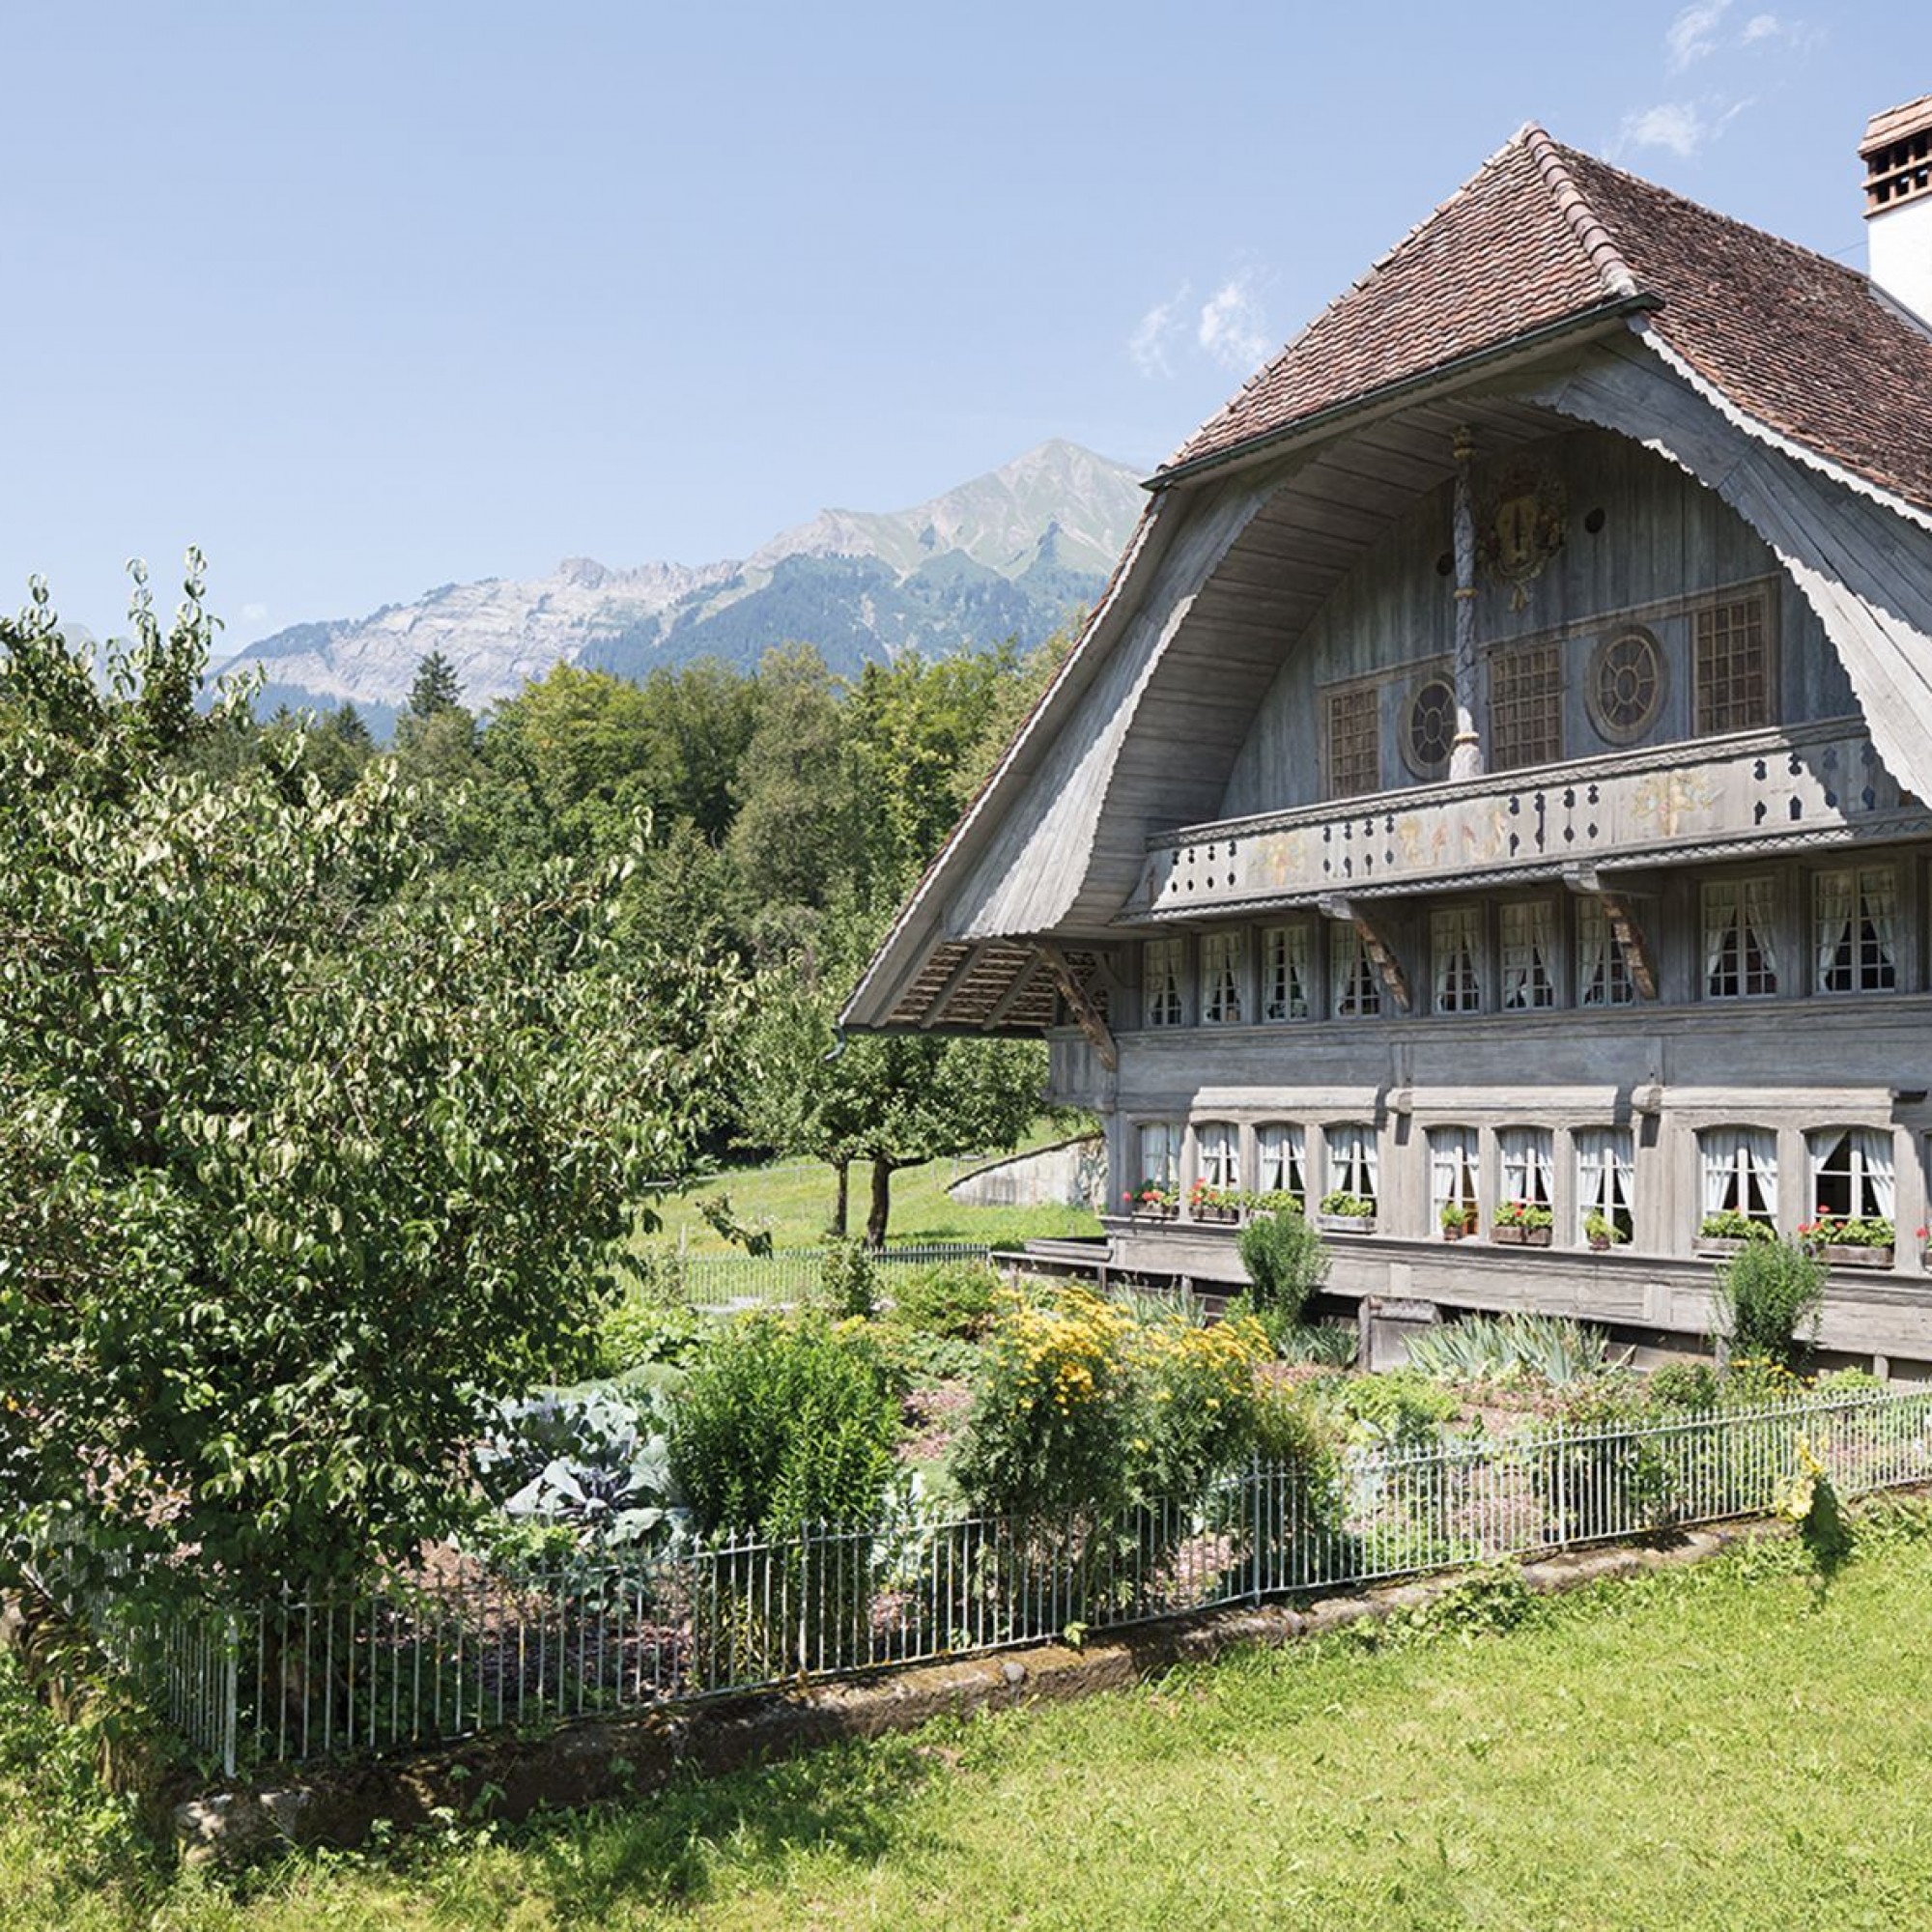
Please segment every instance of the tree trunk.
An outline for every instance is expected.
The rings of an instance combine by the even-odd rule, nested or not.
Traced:
[[[829,1233],[842,1240],[847,1233],[849,1206],[849,1161],[841,1159],[833,1163],[836,1175],[836,1187],[835,1202]]]
[[[866,1234],[867,1244],[875,1249],[884,1247],[890,1214],[893,1163],[883,1157],[875,1157],[872,1164],[870,1208]]]

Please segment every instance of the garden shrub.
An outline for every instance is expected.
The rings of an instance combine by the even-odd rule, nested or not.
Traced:
[[[1404,1369],[1356,1378],[1340,1378],[1318,1385],[1319,1396],[1340,1419],[1351,1440],[1366,1446],[1406,1449],[1429,1447],[1438,1440],[1443,1425],[1457,1416],[1461,1406],[1455,1395],[1417,1372]]]
[[[1796,1241],[1750,1241],[1717,1267],[1715,1293],[1719,1322],[1734,1356],[1761,1358],[1789,1366],[1809,1347],[1811,1337],[1799,1332],[1808,1326],[1813,1333],[1823,1299],[1826,1270],[1820,1260]]]
[[[668,1438],[670,1472],[701,1531],[786,1536],[810,1524],[870,1524],[879,1514],[894,1469],[900,1420],[886,1365],[875,1344],[811,1314],[796,1319],[759,1313],[724,1328],[694,1367],[671,1410]]]
[[[988,1339],[957,1478],[977,1510],[1035,1527],[1120,1522],[1135,1505],[1161,1499],[1187,1501],[1253,1452],[1257,1367],[1267,1351],[1256,1325],[1236,1320],[1204,1327],[1172,1311],[1148,1321],[1084,1289],[1070,1289],[1051,1307],[1033,1307],[1009,1297]]]
[[[1703,1362],[1666,1363],[1650,1374],[1646,1393],[1652,1405],[1662,1409],[1701,1412],[1717,1408],[1720,1398],[1720,1385],[1714,1366]]]
[[[849,1320],[868,1320],[877,1312],[878,1289],[878,1264],[872,1250],[857,1239],[836,1239],[828,1243],[820,1265],[820,1294],[835,1316]]]
[[[607,1313],[599,1326],[596,1352],[597,1373],[602,1377],[613,1377],[645,1364],[686,1365],[696,1356],[712,1329],[712,1318],[681,1306],[668,1305],[640,1293],[629,1294]]]
[[[1001,1285],[999,1274],[985,1263],[961,1262],[897,1268],[892,1275],[892,1316],[900,1326],[943,1338],[970,1341],[980,1336],[990,1322]]]
[[[1297,1323],[1308,1301],[1326,1278],[1333,1259],[1316,1228],[1300,1212],[1283,1211],[1257,1215],[1241,1229],[1237,1242],[1238,1256],[1251,1283],[1250,1299],[1255,1311],[1289,1323]]]

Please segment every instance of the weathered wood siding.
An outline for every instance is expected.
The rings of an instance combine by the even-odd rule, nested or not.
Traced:
[[[1563,726],[1566,757],[1634,749],[1603,738],[1585,701],[1583,669],[1592,647],[1619,617],[1641,622],[1658,636],[1670,668],[1662,712],[1645,742],[1665,744],[1691,734],[1691,605],[1723,587],[1783,578],[1776,556],[1730,507],[1673,465],[1621,436],[1586,430],[1559,437],[1475,469],[1477,504],[1490,500],[1503,471],[1525,464],[1556,480],[1567,498],[1567,536],[1562,548],[1529,587],[1525,608],[1517,611],[1509,584],[1479,579],[1478,649],[1547,637],[1561,643],[1565,672]],[[1446,486],[1430,490],[1351,570],[1298,639],[1283,636],[1283,665],[1236,760],[1218,816],[1238,817],[1317,802],[1322,798],[1321,691],[1332,684],[1396,674],[1380,709],[1382,784],[1388,790],[1423,782],[1406,767],[1400,744],[1408,689],[1445,665],[1454,641],[1454,579],[1440,570],[1450,545],[1450,494]],[[1781,723],[1839,717],[1857,710],[1850,683],[1809,605],[1786,586],[1776,605]],[[1592,535],[1584,520],[1602,510],[1602,528]]]

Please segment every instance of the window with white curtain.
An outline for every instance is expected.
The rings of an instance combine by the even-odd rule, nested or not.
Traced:
[[[1619,1006],[1635,1002],[1635,989],[1625,952],[1599,898],[1587,896],[1578,899],[1577,913],[1577,1005],[1584,1008]]]
[[[1455,906],[1432,911],[1431,925],[1435,1009],[1440,1013],[1475,1012],[1481,1009],[1480,909],[1475,906]]]
[[[1180,1123],[1172,1122],[1149,1122],[1141,1124],[1138,1131],[1140,1170],[1139,1179],[1166,1189],[1178,1187],[1181,1130]]]
[[[1550,1129],[1539,1127],[1512,1127],[1499,1130],[1497,1144],[1501,1201],[1549,1208],[1553,1199],[1553,1137]]]
[[[1185,941],[1178,936],[1147,941],[1144,952],[1146,1024],[1150,1027],[1171,1027],[1182,1025],[1184,1011],[1182,990]]]
[[[1897,890],[1895,869],[1889,866],[1835,868],[1814,874],[1812,912],[1815,990],[1824,993],[1893,990],[1897,984]]]
[[[1376,1129],[1367,1123],[1340,1123],[1326,1129],[1327,1192],[1351,1194],[1375,1204],[1378,1187]]]
[[[1585,1224],[1590,1214],[1599,1214],[1627,1240],[1634,1235],[1634,1140],[1628,1129],[1579,1129],[1573,1137],[1577,1168],[1577,1225],[1575,1237],[1580,1242],[1587,1238]]]
[[[1204,1022],[1213,1024],[1238,1024],[1242,1018],[1241,981],[1244,968],[1244,934],[1237,930],[1208,932],[1202,940],[1202,990]]]
[[[1439,1220],[1444,1208],[1454,1205],[1471,1215],[1478,1210],[1478,1135],[1475,1128],[1454,1125],[1430,1128],[1428,1138],[1430,1162],[1432,1213]]]
[[[1284,1021],[1309,1018],[1311,1010],[1310,928],[1305,923],[1266,927],[1263,933],[1263,1018],[1266,1021]]]
[[[1264,1193],[1289,1192],[1305,1203],[1307,1196],[1304,1130],[1297,1123],[1270,1122],[1257,1128],[1257,1152],[1258,1187]]]
[[[1702,921],[1705,993],[1709,998],[1745,998],[1774,995],[1778,989],[1776,884],[1772,877],[1709,882],[1702,887]]]
[[[1377,1016],[1380,1011],[1380,985],[1374,962],[1358,930],[1347,922],[1330,922],[1331,1013],[1337,1018]]]
[[[1240,1186],[1238,1154],[1239,1131],[1236,1123],[1206,1121],[1196,1127],[1197,1174],[1200,1180],[1209,1186],[1232,1189]]]
[[[1499,945],[1501,979],[1501,1006],[1504,1010],[1529,1010],[1555,1006],[1555,920],[1553,900],[1504,903],[1499,910]]]
[[[1730,1210],[1775,1226],[1777,1213],[1776,1135],[1773,1129],[1748,1127],[1709,1128],[1699,1134],[1703,1210],[1706,1215]]]
[[[1864,1128],[1839,1129],[1819,1130],[1807,1136],[1812,1182],[1812,1204],[1818,1216],[1893,1219],[1896,1205],[1892,1136],[1889,1131]]]

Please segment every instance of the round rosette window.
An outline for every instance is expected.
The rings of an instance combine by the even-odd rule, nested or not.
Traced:
[[[1658,639],[1648,630],[1634,626],[1607,637],[1596,647],[1586,693],[1593,720],[1605,740],[1626,744],[1643,736],[1656,723],[1662,707],[1666,685],[1665,663]]]
[[[1413,690],[1407,708],[1403,742],[1404,758],[1417,778],[1438,780],[1447,776],[1456,726],[1456,706],[1454,689],[1446,677],[1434,674]]]

